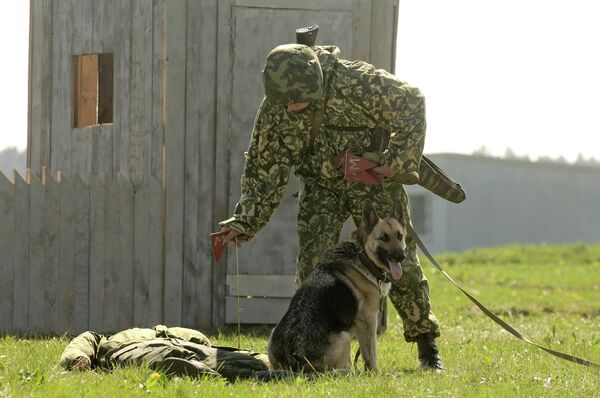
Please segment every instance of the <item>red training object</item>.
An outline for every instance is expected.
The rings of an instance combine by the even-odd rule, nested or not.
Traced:
[[[219,263],[226,246],[223,242],[224,237],[231,231],[222,231],[220,232],[210,233],[211,243],[216,262]]]
[[[344,173],[344,179],[350,182],[356,182],[371,185],[375,185],[380,183],[380,182],[371,169],[377,167],[378,165],[368,160],[353,154],[349,150],[337,156],[335,160]]]

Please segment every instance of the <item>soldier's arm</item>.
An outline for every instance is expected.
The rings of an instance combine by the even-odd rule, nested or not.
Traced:
[[[395,178],[406,184],[414,184],[419,180],[418,171],[424,145],[426,125],[425,112],[425,101],[424,97],[418,88],[411,86],[392,77],[384,76],[381,94],[380,125],[389,135],[389,143],[383,154],[382,163],[391,168],[395,173]]]
[[[233,217],[220,223],[223,227],[232,229],[241,233],[245,238],[250,239],[261,229],[265,226],[282,199],[289,177],[290,169],[292,160],[288,149],[283,141],[269,104],[264,100],[257,114],[246,159],[245,169],[241,181],[241,197],[235,208]]]

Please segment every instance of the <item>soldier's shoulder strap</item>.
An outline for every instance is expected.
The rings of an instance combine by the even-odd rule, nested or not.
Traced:
[[[331,81],[333,75],[333,71],[329,71],[326,76],[323,83],[323,97],[319,108],[313,111],[311,123],[311,131],[310,142],[308,148],[307,154],[312,153],[314,146],[315,140],[319,133],[320,127],[323,121],[325,111],[330,88],[329,85]]]

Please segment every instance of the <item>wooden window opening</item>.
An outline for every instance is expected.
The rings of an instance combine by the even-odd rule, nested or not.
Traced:
[[[87,54],[85,55],[78,55],[73,57],[74,73],[74,127],[78,128],[95,126],[102,124],[108,124],[113,122],[113,54]]]

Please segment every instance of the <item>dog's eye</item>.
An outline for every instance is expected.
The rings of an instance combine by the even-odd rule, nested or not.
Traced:
[[[401,233],[399,231],[397,234],[397,238],[398,240],[402,240],[403,237]]]
[[[389,242],[390,240],[390,236],[389,238],[388,234],[384,234],[378,239],[381,240],[383,242]]]

